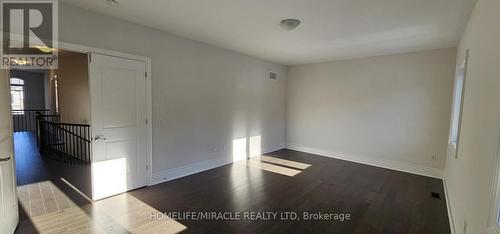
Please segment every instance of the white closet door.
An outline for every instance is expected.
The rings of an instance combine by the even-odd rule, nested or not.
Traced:
[[[122,58],[97,54],[91,54],[90,73],[92,128],[93,141],[92,146],[93,157],[92,168],[93,199],[99,199],[141,187],[146,186],[147,182],[147,172],[146,167],[147,163],[146,130],[146,93],[145,62]]]

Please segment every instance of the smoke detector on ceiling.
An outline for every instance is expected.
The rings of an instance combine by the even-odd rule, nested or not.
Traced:
[[[288,31],[292,30],[298,27],[301,23],[301,21],[297,19],[291,18],[287,19],[285,19],[280,22],[280,26],[284,29]]]

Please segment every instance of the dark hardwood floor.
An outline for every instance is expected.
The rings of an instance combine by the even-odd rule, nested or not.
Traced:
[[[14,147],[16,158],[16,169],[17,185],[25,185],[48,180],[64,178],[65,179],[73,184],[90,197],[91,191],[91,182],[90,165],[78,164],[67,161],[58,160],[54,158],[51,159],[43,157],[38,150],[35,135],[30,132],[16,132],[14,135]]]
[[[43,181],[54,181],[61,184],[61,177],[68,181],[89,197],[91,196],[91,174],[90,165],[76,164],[68,162],[64,162],[60,160],[44,158],[38,150],[35,136],[29,132],[19,132],[14,134],[14,146],[16,162],[16,177],[18,186],[30,184]]]
[[[350,215],[350,220],[339,221],[331,220],[280,220],[279,213],[276,220],[250,220],[241,218],[240,220],[201,220],[177,219],[185,228],[184,233],[370,233],[393,233],[397,234],[412,233],[450,233],[442,180],[384,169],[285,149],[265,155],[271,158],[261,158],[235,163],[157,185],[132,191],[127,193],[161,212],[295,212],[301,219],[304,212],[342,213]],[[51,180],[76,203],[84,207],[86,212],[92,215],[92,207],[76,194],[61,184],[58,175],[53,175],[51,163],[44,160],[33,159],[27,161],[18,154],[22,150],[27,155],[34,152],[32,146],[21,146],[16,144],[18,183],[23,184],[46,180]],[[432,198],[431,192],[439,193],[440,199]],[[268,160],[274,158],[289,160],[289,164],[278,160]],[[29,226],[29,221],[24,220],[20,226]],[[267,161],[261,164],[255,160]],[[302,163],[296,166],[293,162]]]
[[[76,192],[60,179],[64,178],[69,181],[78,186],[80,190],[86,191],[89,195],[91,190],[90,171],[90,166],[72,165],[61,162],[43,158],[40,154],[37,148],[36,138],[31,132],[18,132],[14,134],[14,145],[16,169],[16,178],[18,186],[22,186],[46,181],[50,181],[56,186],[78,205],[83,206],[89,204],[89,201]],[[30,225],[27,213],[20,204],[20,224],[25,229]]]
[[[296,212],[300,215],[304,212],[349,213],[352,219],[343,222],[329,220],[317,221],[265,220],[206,221],[177,220],[187,227],[186,232],[191,233],[371,233],[421,233],[425,234],[440,233],[450,233],[442,180],[395,171],[289,150],[281,150],[266,155],[268,156],[312,165],[293,176],[288,176],[239,163],[228,165],[172,181],[130,192],[130,194],[162,212],[193,211],[197,212],[212,211],[220,212],[231,211],[270,211],[274,212],[291,211]],[[440,200],[430,196],[432,191],[440,194]]]

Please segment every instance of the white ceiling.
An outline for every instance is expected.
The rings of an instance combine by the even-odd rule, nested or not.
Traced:
[[[61,2],[120,18],[125,20],[155,28],[192,39],[286,65],[310,63],[416,51],[456,46],[464,26],[473,7],[474,0],[119,0],[120,7],[109,6],[105,0],[66,0]],[[286,31],[279,27],[279,22],[285,18],[298,18],[303,22],[296,30]]]

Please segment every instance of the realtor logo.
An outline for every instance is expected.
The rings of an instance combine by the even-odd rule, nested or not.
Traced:
[[[53,69],[57,68],[58,61],[57,52],[57,40],[58,20],[57,1],[1,1],[1,27],[2,25],[1,36],[2,43],[1,50],[1,69],[19,68],[24,69]]]

